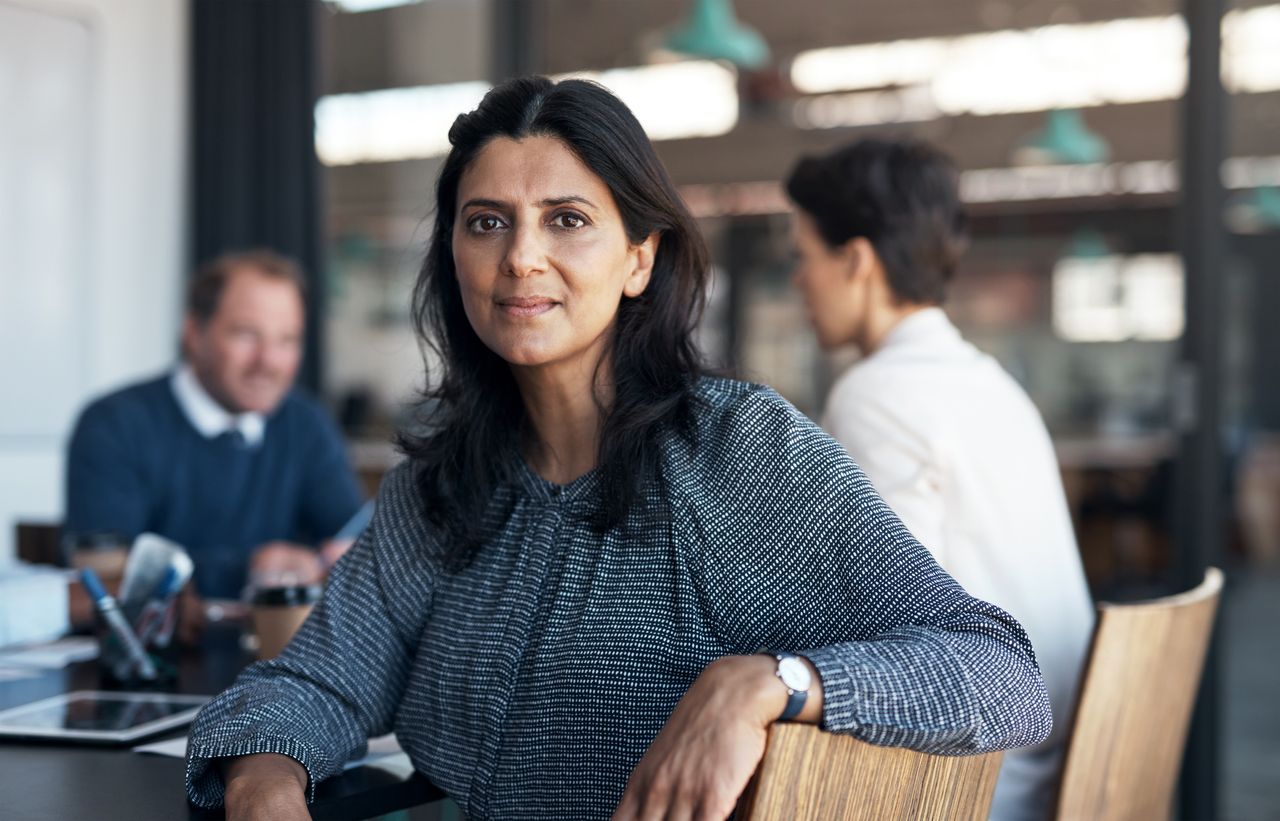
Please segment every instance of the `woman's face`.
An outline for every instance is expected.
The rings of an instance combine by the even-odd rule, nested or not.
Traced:
[[[656,234],[635,246],[627,238],[621,215],[607,186],[560,141],[549,137],[528,137],[519,141],[501,137],[484,146],[460,178],[452,242],[456,272],[468,321],[485,345],[515,367],[537,367],[570,364],[593,370],[602,353],[622,299],[641,295],[648,283],[657,246]]]
[[[855,341],[867,310],[867,297],[855,274],[856,266],[847,247],[831,248],[822,237],[812,217],[799,208],[793,215],[791,236],[796,255],[796,265],[793,275],[793,282],[803,296],[809,319],[821,346],[829,351]]]

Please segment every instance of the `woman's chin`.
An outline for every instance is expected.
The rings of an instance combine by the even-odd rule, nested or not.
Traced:
[[[509,336],[492,341],[489,348],[513,368],[537,368],[572,362],[578,362],[600,356],[605,348],[597,342],[585,342],[573,335],[529,333]]]
[[[529,368],[543,366],[553,363],[560,358],[556,353],[544,347],[517,346],[496,352],[512,367]]]

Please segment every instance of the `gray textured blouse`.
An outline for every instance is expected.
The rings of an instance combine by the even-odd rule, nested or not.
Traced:
[[[590,520],[600,497],[595,471],[566,486],[551,485],[528,470],[498,492],[499,533],[462,572],[444,572],[439,541],[423,514],[409,466],[398,467],[384,481],[373,522],[331,576],[323,599],[282,657],[250,667],[197,717],[189,745],[188,793],[198,806],[218,805],[224,788],[210,759],[263,752],[288,754],[306,767],[312,788],[362,751],[367,737],[394,731],[417,769],[458,802],[470,819],[609,817],[634,767],[692,681],[715,658],[767,648],[802,653],[823,678],[823,727],[874,742],[954,755],[1038,743],[1052,726],[1048,702],[1032,649],[1021,627],[1001,609],[970,597],[907,531],[841,447],[767,387],[704,378],[695,391],[696,445],[672,433],[662,443],[662,481],[620,526],[600,533]]]

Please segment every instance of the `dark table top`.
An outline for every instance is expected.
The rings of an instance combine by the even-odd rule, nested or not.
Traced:
[[[135,753],[128,747],[97,747],[0,741],[0,817],[10,821],[38,819],[113,821],[188,818],[222,818],[221,811],[200,811],[186,803],[183,760]],[[319,784],[311,815],[318,819],[366,818],[438,800],[444,796],[424,778],[407,767],[386,767],[375,764],[356,768]],[[227,687],[249,659],[238,648],[238,630],[223,628],[211,631],[199,651],[186,651],[179,660],[176,692],[212,695]],[[102,689],[96,662],[84,662],[29,678],[0,682],[0,710],[75,690]],[[185,735],[186,729],[168,736]]]

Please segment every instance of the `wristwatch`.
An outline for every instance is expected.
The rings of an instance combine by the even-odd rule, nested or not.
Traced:
[[[773,654],[777,664],[775,673],[788,689],[788,701],[778,721],[788,721],[797,716],[804,708],[812,681],[809,668],[799,656],[785,652]]]

